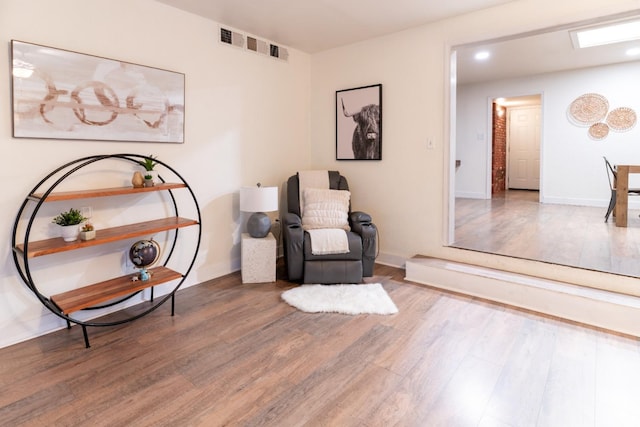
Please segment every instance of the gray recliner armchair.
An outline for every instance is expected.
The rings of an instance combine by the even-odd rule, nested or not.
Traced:
[[[349,249],[347,253],[313,255],[309,233],[303,229],[301,214],[299,179],[297,174],[287,180],[287,193],[288,211],[283,218],[283,239],[285,262],[289,280],[305,283],[333,284],[344,283],[361,283],[363,277],[372,277],[377,248],[377,230],[369,214],[357,211],[351,212],[349,203],[348,220],[350,231],[346,231]],[[335,190],[349,190],[346,178],[336,171],[329,171],[329,188]]]

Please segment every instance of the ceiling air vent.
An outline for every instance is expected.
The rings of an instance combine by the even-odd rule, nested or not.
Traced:
[[[288,50],[285,48],[281,46],[279,47],[278,48],[278,57],[279,59],[287,61],[289,56]]]
[[[237,32],[224,28],[220,28],[220,42],[224,43],[239,47],[244,47],[244,39],[243,35]]]
[[[257,38],[252,36],[246,35],[221,27],[220,30],[220,42],[230,45],[245,48],[245,37],[246,39],[246,50],[281,60],[288,61],[289,53],[287,49],[269,42]]]
[[[255,52],[267,55],[269,54],[269,48],[267,42],[255,38],[248,35],[248,39],[247,48],[249,50],[255,51]]]

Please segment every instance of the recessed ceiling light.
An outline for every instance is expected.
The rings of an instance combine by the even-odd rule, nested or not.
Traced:
[[[570,31],[571,37],[575,48],[583,48],[611,44],[640,39],[640,20],[636,19],[637,20],[612,23],[595,27],[589,27]]]
[[[481,61],[488,59],[490,57],[490,53],[487,51],[480,51],[475,54],[474,57],[476,60]]]
[[[635,56],[640,55],[640,48],[638,47],[634,48],[631,48],[626,51],[626,55],[631,56]]]

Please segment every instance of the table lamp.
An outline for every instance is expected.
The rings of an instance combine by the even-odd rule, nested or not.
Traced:
[[[263,212],[278,211],[278,187],[262,187],[259,182],[256,187],[242,187],[240,191],[240,210],[244,212],[254,212],[249,218],[247,224],[247,230],[250,236],[256,238],[263,238],[267,236],[271,228],[271,219]]]

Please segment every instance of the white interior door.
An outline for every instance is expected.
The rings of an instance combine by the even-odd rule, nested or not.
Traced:
[[[507,134],[508,154],[508,188],[513,189],[539,190],[540,186],[540,114],[541,110],[540,106],[527,106],[525,107],[513,107],[508,109],[508,130]]]

